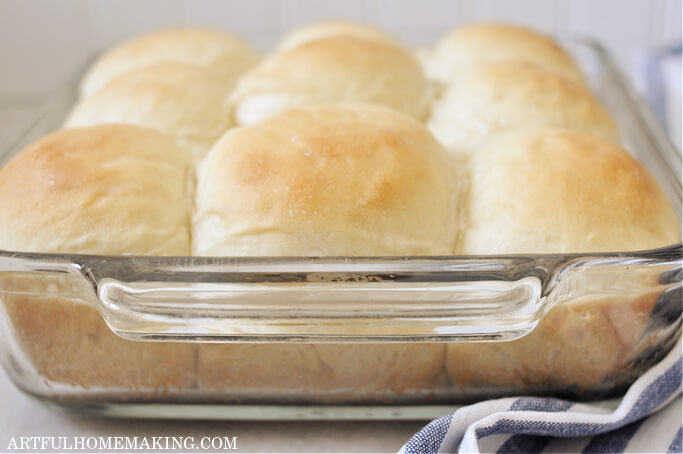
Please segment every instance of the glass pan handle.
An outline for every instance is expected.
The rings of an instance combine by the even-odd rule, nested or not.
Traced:
[[[106,277],[97,284],[99,308],[110,328],[119,335],[132,340],[195,341],[208,342],[243,341],[247,342],[274,341],[349,342],[363,340],[390,341],[511,340],[523,336],[534,328],[542,314],[541,281],[533,276],[514,281],[436,282],[230,282],[198,283],[142,282],[128,283]]]

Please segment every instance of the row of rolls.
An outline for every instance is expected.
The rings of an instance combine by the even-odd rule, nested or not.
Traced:
[[[88,126],[101,123],[129,122],[158,129],[192,150],[200,159],[228,128],[253,124],[289,107],[344,102],[363,102],[386,106],[427,124],[432,133],[446,146],[471,151],[493,135],[519,128],[555,127],[583,131],[618,144],[619,134],[609,114],[592,96],[576,63],[552,40],[526,29],[498,24],[480,24],[460,28],[445,36],[430,50],[413,53],[389,36],[376,29],[356,24],[320,23],[296,30],[285,36],[271,53],[261,60],[242,42],[221,32],[202,30],[174,30],[152,34],[121,45],[108,52],[91,67],[81,84],[82,99],[66,122],[66,126]]]
[[[287,35],[262,59],[240,40],[219,31],[187,29],[162,31],[126,42],[104,53],[88,70],[80,87],[80,97],[61,130],[46,136],[19,153],[0,172],[0,249],[37,252],[172,256],[405,256],[637,250],[669,245],[680,240],[680,222],[655,179],[619,145],[619,133],[611,116],[592,95],[577,64],[554,40],[527,29],[501,24],[475,24],[453,30],[428,50],[414,54],[381,30],[358,24],[327,22],[300,28]],[[365,401],[420,398],[447,387],[593,387],[615,374],[631,360],[657,295],[634,294],[619,300],[580,301],[555,308],[531,334],[515,342],[488,344],[299,344],[253,345],[126,342],[110,333],[96,308],[63,298],[41,298],[6,292],[1,297],[23,348],[41,375],[51,381],[85,387],[124,387],[144,390],[201,389],[220,399],[308,396],[313,401]]]

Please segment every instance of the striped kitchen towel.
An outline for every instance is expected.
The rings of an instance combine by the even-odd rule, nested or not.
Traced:
[[[516,453],[568,452],[572,453],[667,452],[681,453],[682,422],[681,403],[683,357],[681,339],[665,359],[642,376],[630,387],[615,409],[557,399],[527,397],[498,399],[467,406],[431,422],[409,440],[401,449],[401,453],[437,453],[446,452],[477,453],[481,452]]]

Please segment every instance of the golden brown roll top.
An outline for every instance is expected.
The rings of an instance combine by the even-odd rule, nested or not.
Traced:
[[[132,70],[162,62],[178,62],[204,68],[212,71],[218,76],[229,82],[233,82],[241,75],[257,63],[258,59],[245,43],[233,36],[216,30],[187,28],[189,29],[172,29],[160,31],[139,37],[123,43],[109,50],[94,63],[84,77],[81,84],[81,95],[87,96],[95,92],[116,77]]]
[[[418,63],[409,52],[396,45],[384,42],[359,38],[355,36],[333,36],[311,41],[270,56],[241,79],[233,97],[236,123],[242,125],[257,122],[286,108],[304,105],[346,102],[364,102],[384,105],[400,111],[422,121],[426,120],[431,99],[430,87]]]
[[[180,63],[165,62],[137,69],[116,77],[95,93],[81,100],[74,108],[66,122],[65,127],[88,126],[105,123],[129,123],[156,129],[170,136],[179,144],[191,151],[195,158],[201,158],[213,144],[231,125],[229,98],[234,82],[225,79],[208,70]]]
[[[481,64],[457,74],[433,110],[428,126],[443,145],[456,150],[474,150],[496,135],[514,130],[553,127],[582,131],[616,143],[619,143],[619,133],[611,116],[584,86],[527,62],[510,61],[495,63]]]
[[[317,22],[296,28],[285,35],[279,42],[277,46],[278,50],[283,50],[299,46],[304,43],[334,36],[352,36],[368,40],[374,40],[389,43],[395,43],[394,39],[389,35],[378,29],[369,25],[358,23],[333,20]]]
[[[153,130],[130,125],[104,125],[90,128],[63,130],[44,137],[19,153],[0,172],[0,249],[29,252],[76,253],[126,255],[190,255],[190,156],[165,136]]]
[[[543,129],[511,133],[497,138],[473,155],[467,225],[460,253],[475,254],[598,252],[651,249],[680,242],[680,224],[668,200],[652,176],[624,150],[613,144],[583,133],[565,130]]]
[[[356,104],[350,105],[319,106],[289,110],[258,124],[231,130],[212,148],[199,171],[193,234],[193,251],[195,255],[257,256],[404,255],[447,255],[452,253],[458,224],[456,200],[459,180],[450,157],[423,126],[409,117],[379,106]]]
[[[502,24],[483,23],[465,26],[454,30],[443,37],[436,44],[433,54],[426,67],[428,75],[436,80],[447,83],[461,71],[478,64],[489,62],[514,61],[525,61],[563,76],[577,83],[584,83],[583,75],[573,60],[555,41],[526,28]]]

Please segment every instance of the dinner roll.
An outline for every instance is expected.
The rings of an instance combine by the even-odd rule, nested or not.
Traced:
[[[448,88],[433,110],[428,126],[440,142],[449,148],[457,150],[474,150],[495,135],[514,130],[553,127],[582,131],[616,143],[619,143],[619,133],[611,116],[583,85],[577,84],[563,77],[526,62],[511,61],[479,65],[456,75]]]
[[[257,124],[231,130],[211,149],[198,174],[199,183],[194,221],[193,246],[195,255],[255,256],[404,255],[452,254],[456,234],[458,179],[451,159],[420,123],[402,114],[379,106],[355,104],[314,106],[288,110]],[[199,345],[198,368],[198,387],[225,402],[240,396],[269,401],[295,398],[299,401],[337,403],[351,400],[368,402],[415,401],[444,382],[444,344],[324,344],[230,345],[226,344]]]
[[[283,50],[295,47],[307,42],[338,35],[348,36],[352,36],[365,39],[391,43],[396,43],[390,36],[374,27],[362,24],[342,21],[321,21],[299,27],[288,33],[281,39],[277,46],[278,50]]]
[[[300,256],[447,255],[452,253],[458,227],[457,202],[459,183],[452,160],[422,124],[397,112],[375,105],[353,104],[316,106],[288,110],[255,125],[234,129],[222,137],[210,151],[199,172],[193,235],[194,255],[258,256]]]
[[[304,43],[298,46],[270,56],[241,79],[233,96],[236,123],[242,125],[255,123],[288,107],[304,105],[356,101],[385,105],[424,121],[427,115],[430,102],[430,87],[415,58],[407,51],[393,44],[350,36],[334,36]]]
[[[460,252],[466,254],[564,253],[639,250],[669,245],[680,241],[680,224],[670,204],[652,176],[624,150],[614,144],[580,132],[556,129],[513,132],[496,139],[473,155],[468,222]],[[625,264],[614,265],[612,274],[605,271],[604,263],[602,273],[589,275],[590,267],[574,267],[571,273],[556,278],[565,288],[561,304],[552,307],[530,334],[511,342],[489,343],[452,343],[447,346],[446,366],[450,380],[464,389],[517,388],[531,393],[564,388],[567,392],[590,389],[603,382],[605,389],[635,379],[627,365],[648,346],[643,340],[652,310],[665,287],[653,280],[653,275],[630,271]]]
[[[460,253],[468,254],[553,253],[618,251],[648,249],[673,244],[680,240],[680,224],[668,200],[652,176],[624,150],[613,144],[580,132],[555,129],[544,129],[511,133],[494,140],[478,151],[472,158],[471,182],[468,220]]]
[[[108,125],[89,128],[63,130],[44,137],[16,155],[0,172],[0,249],[33,252],[129,255],[190,255],[190,159],[188,154],[163,135],[153,130],[130,125]],[[5,290],[0,301],[11,322],[13,336],[37,375],[35,383],[50,382],[49,387],[68,385],[93,390],[108,388],[134,390],[140,400],[172,396],[176,390],[194,388],[196,347],[191,344],[132,342],[115,335],[107,326],[97,308],[95,294],[78,286],[89,285],[83,278],[78,282],[68,273],[44,273],[37,277],[33,274],[7,272],[0,276],[0,287]]]
[[[132,39],[117,46],[104,53],[90,68],[82,80],[80,90],[82,96],[87,96],[97,91],[115,77],[135,69],[167,61],[187,64],[208,69],[228,82],[233,82],[248,69],[256,64],[258,59],[245,43],[233,36],[216,30],[200,29],[170,29],[156,32]]]
[[[553,40],[528,29],[511,25],[483,23],[465,26],[454,30],[443,37],[437,42],[431,59],[427,66],[427,73],[431,78],[446,83],[463,70],[474,65],[486,62],[512,61],[526,61],[563,76],[577,83],[585,84],[582,73],[570,56]]]
[[[63,130],[44,137],[19,153],[0,172],[0,210],[3,220],[0,224],[0,249],[30,252],[107,254],[112,255],[189,255],[191,195],[188,177],[191,173],[189,155],[165,136],[153,130],[130,125],[103,125],[98,127]]]
[[[228,98],[234,84],[205,69],[179,63],[167,62],[141,68],[116,77],[95,93],[76,104],[66,122],[65,127],[89,126],[104,123],[131,123],[156,129],[175,139],[177,143],[191,151],[195,158],[200,159],[213,144],[232,124]]]

